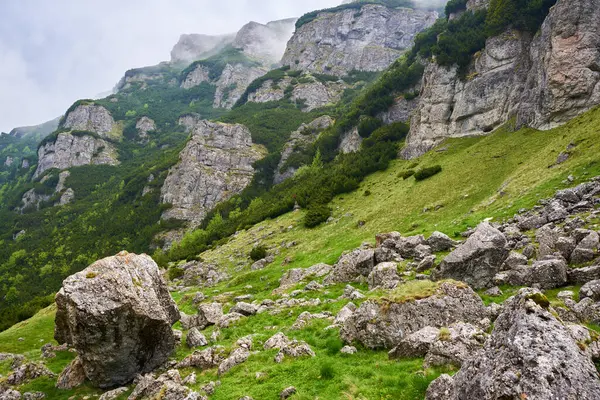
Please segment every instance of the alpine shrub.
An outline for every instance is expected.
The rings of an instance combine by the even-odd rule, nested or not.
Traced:
[[[421,181],[426,179],[437,174],[442,171],[442,167],[439,165],[435,165],[433,166],[421,169],[414,174],[416,182],[417,181]]]

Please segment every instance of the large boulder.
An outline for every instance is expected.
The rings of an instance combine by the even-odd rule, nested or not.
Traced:
[[[367,300],[351,315],[346,319],[341,330],[342,339],[349,343],[356,340],[369,348],[391,348],[399,344],[404,337],[425,327],[445,327],[457,322],[465,322],[479,325],[488,313],[480,297],[469,287],[463,284],[451,282],[442,282],[434,290],[410,297],[395,299],[393,294],[387,299],[379,301]],[[401,286],[395,290],[402,290]]]
[[[498,230],[493,227],[488,223],[484,222],[478,226],[475,232],[469,237],[465,243],[461,245],[447,256],[441,263],[439,267],[433,272],[436,279],[452,278],[466,282],[476,289],[489,287],[493,286],[493,278],[498,273],[509,254],[509,250],[505,247],[507,243],[505,236]]]
[[[470,400],[524,399],[600,399],[600,381],[598,373],[589,356],[579,347],[570,330],[550,312],[548,300],[537,289],[521,289],[517,295],[506,302],[502,313],[495,322],[492,334],[481,352],[475,353],[472,359],[466,361],[459,372],[452,379],[445,375],[438,384],[435,380],[427,393],[426,399]]]
[[[179,311],[155,262],[148,256],[122,252],[117,255],[97,261],[84,270],[67,278],[56,296],[57,305],[55,339],[60,343],[67,343],[77,350],[86,376],[93,384],[102,388],[114,387],[128,383],[138,374],[150,372],[165,362],[175,347],[175,340],[171,326],[179,319]]]

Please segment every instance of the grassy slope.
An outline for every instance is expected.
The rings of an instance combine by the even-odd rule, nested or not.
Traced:
[[[572,173],[577,183],[600,173],[598,159],[600,144],[596,139],[600,109],[596,109],[555,130],[544,132],[526,129],[517,132],[499,131],[487,137],[450,140],[440,146],[446,151],[434,151],[414,161],[396,160],[388,170],[368,177],[358,191],[335,199],[332,204],[336,221],[310,230],[302,227],[302,211],[291,213],[241,232],[224,245],[201,255],[204,259],[217,262],[232,273],[232,279],[203,292],[212,299],[219,299],[231,307],[233,296],[252,293],[255,299],[277,298],[272,291],[285,270],[296,267],[307,267],[318,262],[334,263],[342,251],[352,249],[364,241],[372,241],[377,232],[397,230],[404,234],[429,233],[436,229],[451,234],[457,233],[487,217],[498,219],[512,216],[519,208],[533,206],[538,199],[550,196],[556,189],[566,186],[562,181]],[[265,314],[245,319],[229,329],[222,329],[218,344],[231,348],[236,339],[251,333],[255,334],[255,350],[262,348],[262,343],[273,334],[281,330],[291,337],[308,341],[318,356],[314,359],[285,360],[281,365],[272,361],[275,351],[254,353],[249,360],[220,378],[222,384],[212,399],[235,399],[249,394],[256,399],[275,399],[283,388],[293,384],[300,390],[295,399],[386,399],[421,399],[428,384],[440,371],[422,371],[421,360],[388,361],[385,351],[360,350],[355,356],[342,356],[338,351],[341,346],[338,329],[323,330],[331,322],[319,320],[298,331],[289,329],[301,311],[328,311],[335,313],[347,302],[336,300],[345,285],[337,285],[320,294],[308,293],[300,296],[334,300],[316,307],[295,307],[274,316]],[[39,358],[41,345],[52,340],[54,310],[50,308],[0,334],[0,352],[19,352],[34,360]],[[247,256],[252,246],[260,242],[279,252],[274,263],[261,271],[249,271],[250,262]],[[85,386],[74,391],[55,391],[49,379],[39,379],[22,389],[50,391],[50,398],[61,399],[93,393],[93,389]],[[403,180],[397,175],[417,163],[421,166],[442,165],[443,172],[418,184],[413,178]],[[191,296],[198,289],[190,288],[187,292],[172,294],[184,312],[192,313]],[[568,162],[552,168],[548,168],[571,141],[577,144]],[[73,354],[65,353],[50,361],[50,368],[57,372],[69,362]],[[197,388],[217,378],[215,371],[199,373]],[[179,360],[191,352],[182,345],[174,356]],[[297,245],[289,248],[279,245],[296,240]],[[266,373],[266,378],[256,379],[256,372]],[[443,206],[436,211],[423,212],[426,207],[434,210],[436,206]],[[515,288],[504,288],[507,297]],[[367,224],[357,227],[360,220]],[[204,333],[209,337],[213,328]],[[550,293],[554,302],[556,293]],[[488,302],[498,300],[483,298]]]

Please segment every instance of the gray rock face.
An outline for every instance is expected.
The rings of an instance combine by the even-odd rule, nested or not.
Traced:
[[[164,219],[174,218],[191,222],[194,226],[201,221],[209,210],[217,204],[242,191],[250,182],[254,172],[252,164],[260,158],[261,154],[252,144],[250,131],[242,125],[232,125],[207,121],[200,121],[193,129],[191,139],[179,156],[180,162],[170,170],[161,191],[161,202],[173,204],[173,208],[166,211],[163,215]]]
[[[154,131],[156,130],[156,126],[155,121],[151,119],[146,116],[144,116],[138,120],[136,124],[136,128],[141,139],[146,139],[149,132]]]
[[[213,108],[224,108],[228,109],[232,108],[242,95],[250,84],[256,79],[268,72],[269,68],[261,66],[249,66],[242,64],[227,64],[221,76],[216,83],[216,87],[215,98],[213,104]]]
[[[460,280],[466,282],[475,288],[483,288],[493,286],[493,278],[500,270],[509,253],[506,247],[506,239],[500,231],[494,228],[489,224],[484,222],[478,226],[475,232],[469,237],[465,243],[461,245],[447,256],[441,263],[439,267],[434,271],[436,279],[449,278]]]
[[[403,156],[410,158],[421,154],[430,149],[446,138],[485,134],[490,132],[508,120],[516,111],[527,77],[527,68],[522,67],[528,65],[528,52],[531,38],[516,31],[509,31],[504,34],[488,39],[485,48],[479,57],[474,61],[472,79],[461,80],[456,67],[443,67],[433,63],[427,65],[423,78],[419,103],[411,120],[411,126]]]
[[[551,10],[541,28],[541,33],[533,38],[513,31],[488,39],[485,50],[472,63],[469,78],[465,81],[459,79],[455,69],[429,64],[423,78],[420,102],[411,121],[411,130],[402,156],[409,158],[423,154],[445,138],[486,134],[515,116],[519,127],[526,125],[540,129],[550,129],[563,123],[600,103],[600,73],[595,66],[600,63],[600,29],[596,23],[600,15],[600,9],[596,0],[559,0]],[[473,4],[473,8],[484,7],[486,2]]]
[[[310,146],[318,137],[321,132],[332,125],[333,125],[334,121],[330,116],[322,116],[307,124],[302,124],[296,131],[292,132],[288,141],[284,146],[280,161],[275,172],[274,183],[279,184],[289,177],[293,176],[297,169],[296,167],[289,167],[283,170],[288,159],[295,153]]]
[[[386,111],[381,113],[378,117],[385,124],[391,124],[397,122],[401,122],[406,123],[410,121],[413,112],[419,104],[418,97],[410,100],[405,99],[402,95],[401,97],[396,98],[393,105]]]
[[[248,102],[263,103],[273,101],[278,101],[283,99],[285,95],[284,90],[289,86],[291,79],[286,77],[281,81],[276,84],[273,80],[269,80],[265,81],[261,87],[254,92],[248,94]]]
[[[401,358],[409,358],[424,357],[430,349],[432,344],[438,339],[440,332],[438,328],[428,326],[408,335],[400,341],[398,345],[391,350],[388,354],[390,359]]]
[[[122,252],[116,256],[97,261],[81,272],[67,278],[56,296],[57,305],[55,339],[60,343],[68,343],[77,350],[87,378],[96,386],[107,388],[129,383],[137,374],[149,372],[165,362],[174,348],[175,342],[171,327],[179,318],[179,312],[155,263],[148,255],[138,255]]]
[[[350,70],[377,71],[385,69],[401,55],[403,51],[410,47],[416,34],[432,25],[438,17],[436,12],[402,8],[392,9],[378,5],[364,5],[358,13],[355,8],[332,13],[321,13],[315,20],[305,24],[297,30],[290,40],[281,63],[294,69],[307,70],[313,72],[337,75],[346,75]]]
[[[296,86],[292,92],[291,100],[295,102],[303,101],[304,106],[302,110],[305,112],[309,112],[315,109],[334,104],[340,101],[344,90],[350,86],[342,81],[331,82],[329,81],[324,83],[313,79],[313,82],[301,83]]]
[[[199,63],[185,78],[181,84],[181,88],[185,89],[189,89],[199,85],[203,82],[209,82],[211,81],[209,73],[209,69],[205,66]]]
[[[530,57],[532,64],[523,95],[518,116],[518,125],[527,125],[542,129],[549,129],[566,122],[579,114],[588,110],[600,102],[600,71],[596,67],[600,62],[600,28],[597,22],[600,17],[600,8],[597,0],[559,0],[551,10],[541,29],[541,33],[536,37],[531,46]]]
[[[569,329],[554,317],[548,310],[541,293],[533,289],[522,289],[517,295],[506,302],[502,314],[496,319],[491,337],[485,344],[483,351],[474,354],[473,358],[465,362],[459,372],[452,378],[444,375],[441,382],[434,381],[428,391],[426,399],[473,400],[514,399],[522,398],[535,399],[595,399],[600,397],[600,379],[594,365],[588,355],[578,346]]]
[[[344,154],[352,153],[357,151],[360,149],[363,139],[359,134],[357,127],[347,132],[342,135],[338,148],[339,151]]]
[[[405,336],[427,327],[444,327],[456,322],[466,322],[478,325],[487,314],[486,308],[477,294],[470,287],[462,287],[452,283],[446,282],[441,284],[432,296],[426,298],[398,303],[390,301],[383,305],[370,300],[363,303],[345,322],[340,332],[343,340],[349,343],[356,339],[368,348],[392,348],[400,343]]]
[[[83,104],[78,106],[72,111],[67,114],[64,121],[60,127],[74,130],[93,132],[104,138],[110,137],[116,127],[115,122],[109,111],[105,108],[101,106],[92,104]]]
[[[106,141],[89,135],[77,136],[67,132],[59,133],[54,142],[50,142],[43,145],[38,149],[38,166],[34,175],[34,179],[49,169],[55,168],[60,170],[84,165],[116,165],[119,163],[117,159],[117,152],[113,145]]]
[[[199,34],[182,34],[178,42],[171,51],[171,63],[190,63],[196,60],[205,58],[219,51],[219,50],[232,43],[235,38],[235,34],[219,35],[215,36]]]

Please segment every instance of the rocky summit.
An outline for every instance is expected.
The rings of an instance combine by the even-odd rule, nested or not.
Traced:
[[[288,0],[250,11],[257,21],[237,25],[245,8],[225,0],[220,7],[187,7],[189,32],[182,32],[167,62],[128,69],[112,92],[75,102],[53,121],[0,134],[0,399],[199,400],[316,399],[479,400],[600,400],[600,66],[600,0],[347,0],[319,10]],[[147,29],[137,8],[107,6],[114,14],[133,22],[120,28],[124,34]],[[15,5],[6,11],[29,32],[45,32],[39,8],[14,16]],[[173,31],[168,17],[182,12],[177,1],[163,5],[152,35]],[[27,71],[36,82],[47,82],[58,68],[39,68],[27,57]],[[61,49],[87,45],[88,31],[62,37]],[[43,101],[27,100],[27,112],[36,116]],[[18,102],[32,90],[5,88]],[[29,54],[12,31],[15,54]],[[89,31],[113,38],[105,23]],[[98,45],[98,54],[120,54],[118,50]],[[58,14],[69,15],[64,5],[54,4]],[[145,48],[129,47],[132,58]],[[44,35],[52,52],[54,35]],[[100,7],[86,21],[100,19]],[[97,71],[86,69],[90,82]]]

